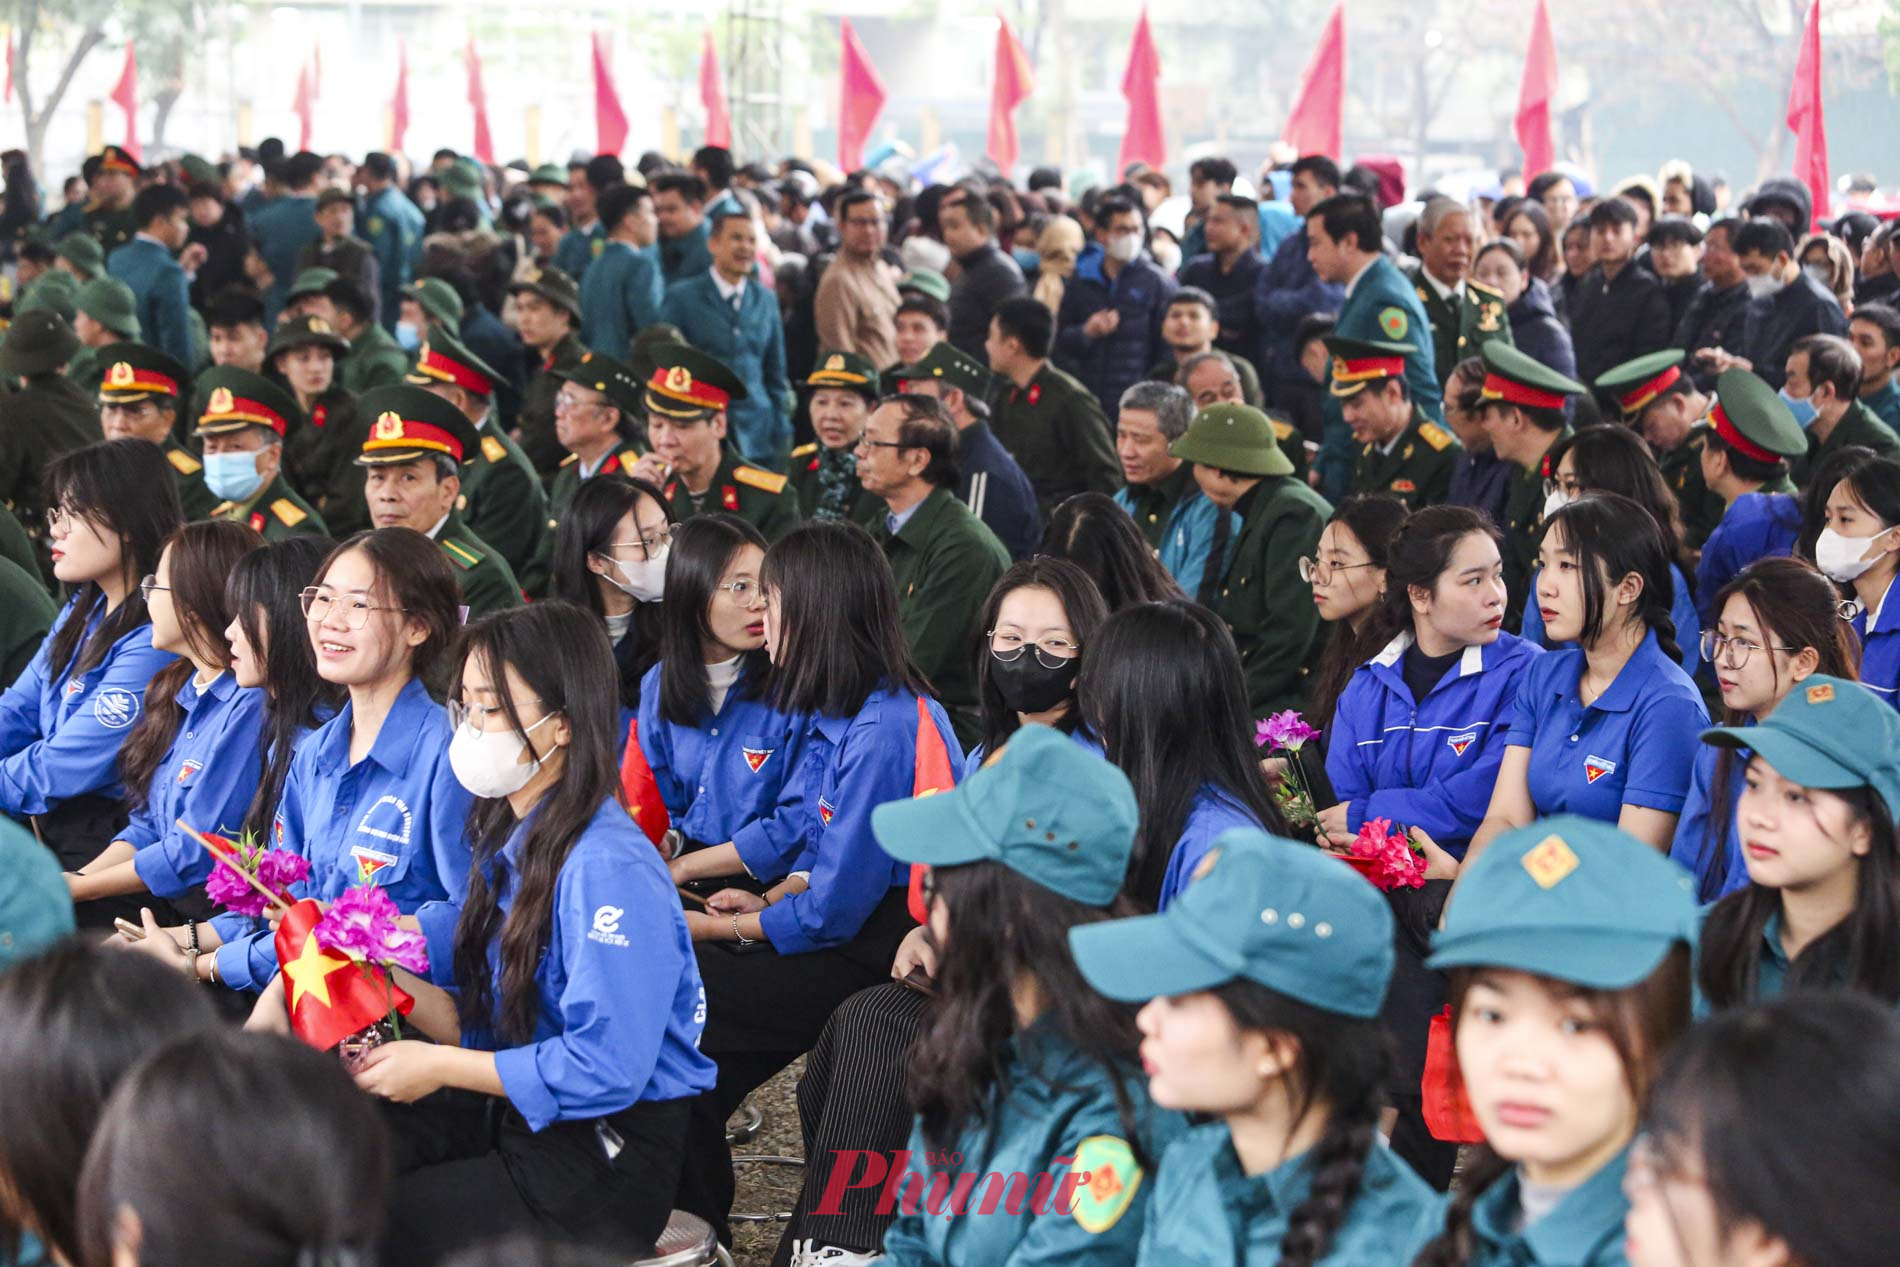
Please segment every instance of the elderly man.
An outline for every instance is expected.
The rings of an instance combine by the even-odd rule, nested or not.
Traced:
[[[1163,564],[1187,594],[1198,594],[1203,586],[1218,511],[1196,484],[1191,465],[1171,452],[1171,446],[1184,435],[1196,412],[1194,402],[1185,389],[1166,383],[1149,382],[1133,385],[1120,399],[1115,444],[1126,486],[1115,494],[1116,503],[1128,512]]]

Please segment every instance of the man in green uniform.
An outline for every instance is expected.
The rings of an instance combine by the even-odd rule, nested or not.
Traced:
[[[131,209],[142,175],[141,164],[120,146],[108,145],[102,150],[97,174],[89,184],[90,203],[84,212],[83,221],[85,230],[97,240],[106,254],[130,241],[139,228]]]
[[[1864,447],[1883,457],[1900,457],[1900,438],[1857,397],[1862,367],[1859,354],[1850,341],[1835,335],[1809,335],[1796,341],[1787,358],[1782,394],[1807,430],[1808,452],[1793,463],[1793,482],[1804,488],[1830,456],[1849,446]]]
[[[480,440],[463,457],[459,509],[468,530],[496,549],[518,575],[529,564],[541,542],[547,520],[547,496],[534,469],[514,441],[499,429],[492,417],[495,387],[501,376],[445,330],[435,330],[419,350],[416,365],[406,381],[432,391],[457,407],[473,426]]]
[[[1571,433],[1563,412],[1568,397],[1584,392],[1582,385],[1550,369],[1512,346],[1493,342],[1480,350],[1487,374],[1481,389],[1478,417],[1498,457],[1514,466],[1502,524],[1505,540],[1502,553],[1508,597],[1504,626],[1513,633],[1520,628],[1537,556],[1547,483],[1556,473],[1551,451]]]
[[[334,327],[334,312],[326,288],[339,277],[332,269],[313,267],[298,271],[286,293],[286,302],[278,320],[288,316],[310,315],[319,316]]]
[[[634,475],[642,455],[632,439],[634,408],[643,405],[644,385],[626,364],[598,353],[584,352],[571,370],[564,372],[554,401],[556,436],[568,453],[550,482],[545,526],[534,555],[521,577],[528,595],[543,596],[550,579],[559,526],[581,483],[600,474]],[[649,459],[641,477],[657,485],[664,476],[656,459]]]
[[[1300,598],[1299,559],[1314,554],[1331,507],[1304,482],[1293,477],[1294,465],[1279,448],[1271,422],[1263,412],[1241,404],[1222,403],[1201,411],[1171,452],[1194,465],[1194,477],[1208,499],[1227,514],[1218,516],[1209,561],[1231,557],[1211,601],[1212,611],[1228,624],[1240,653],[1251,711],[1257,717],[1303,704],[1305,674],[1320,625],[1316,608]]]
[[[0,345],[0,373],[19,378],[20,390],[5,398],[4,425],[0,425],[0,498],[37,542],[42,531],[47,507],[40,483],[44,467],[58,456],[102,439],[94,400],[61,373],[80,347],[69,325],[54,312],[34,311],[15,317]],[[45,579],[52,584],[50,559],[40,558]]]
[[[466,457],[480,447],[480,434],[462,411],[436,393],[406,383],[374,389],[359,400],[364,418],[369,422],[356,463],[365,469],[365,494],[374,528],[407,527],[433,539],[454,567],[470,620],[496,610],[520,606],[524,601],[519,583],[505,559],[465,527],[456,508],[461,493],[460,468]]]
[[[810,391],[809,410],[816,441],[792,449],[789,478],[804,516],[825,519],[847,519],[866,524],[882,513],[882,501],[857,481],[858,443],[879,394],[880,376],[869,360],[853,352],[821,353],[814,369],[801,385]]]
[[[373,319],[373,300],[360,284],[350,278],[340,278],[327,285],[324,293],[330,302],[336,329],[349,343],[349,352],[340,369],[341,386],[358,397],[375,387],[401,382],[409,367],[409,356],[393,336]]]
[[[1042,303],[1022,296],[998,303],[984,344],[990,370],[997,377],[999,390],[992,427],[995,436],[1017,461],[1033,486],[1043,518],[1070,496],[1083,491],[1115,492],[1122,480],[1112,441],[1113,429],[1090,389],[1048,361],[1054,333],[1054,317]]]
[[[291,488],[282,471],[284,437],[305,422],[293,396],[266,378],[235,367],[215,367],[202,376],[206,405],[193,431],[203,445],[206,483],[214,494],[226,499],[211,510],[211,517],[247,524],[269,543],[300,534],[328,536],[326,525],[316,511]]]
[[[98,394],[99,419],[105,439],[137,438],[160,445],[173,470],[177,491],[187,519],[207,519],[220,500],[205,484],[202,462],[176,439],[175,426],[186,383],[185,368],[158,350],[136,342],[117,345],[117,357],[102,368]]]
[[[119,359],[117,351],[140,337],[140,325],[136,310],[136,297],[125,283],[115,278],[102,277],[83,283],[75,298],[74,331],[82,346],[67,367],[66,376],[86,393],[97,393],[107,366]]]
[[[661,344],[654,349],[655,370],[645,389],[649,439],[654,451],[639,461],[631,474],[657,482],[679,521],[710,511],[728,511],[749,520],[770,541],[775,541],[800,522],[797,497],[786,476],[746,464],[727,442],[729,403],[744,396],[745,385],[720,361],[685,344]]]
[[[525,454],[544,477],[550,475],[566,455],[555,431],[554,402],[565,380],[557,375],[574,369],[587,349],[578,336],[581,314],[578,286],[568,274],[557,268],[529,269],[509,287],[515,303],[517,329],[525,345],[540,358],[539,371],[525,389],[514,432]]]
[[[1668,349],[1629,360],[1601,374],[1593,384],[1600,399],[1614,399],[1621,409],[1623,421],[1649,441],[1663,475],[1676,497],[1683,523],[1685,546],[1698,552],[1721,519],[1727,503],[1707,487],[1703,477],[1702,438],[1697,426],[1708,414],[1714,401],[1683,369],[1685,354],[1681,349]]]
[[[1355,465],[1353,488],[1359,494],[1381,494],[1397,499],[1413,510],[1444,502],[1461,446],[1449,431],[1428,420],[1412,399],[1405,378],[1406,357],[1417,349],[1410,343],[1362,340],[1329,335],[1324,341],[1332,360],[1329,392],[1341,402],[1342,414],[1360,448]]]
[[[914,662],[933,686],[966,750],[981,738],[981,718],[972,648],[983,631],[978,627],[986,594],[1010,564],[1009,553],[985,524],[956,497],[957,424],[940,402],[920,395],[903,395],[880,404],[867,420],[860,445],[856,475],[866,490],[882,500],[884,511],[871,528],[892,566],[902,623]]]

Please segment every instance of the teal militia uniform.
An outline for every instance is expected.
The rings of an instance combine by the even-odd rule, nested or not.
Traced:
[[[1432,348],[1417,333],[1430,325],[1416,292],[1398,267],[1382,257],[1374,257],[1348,294],[1335,321],[1334,336],[1370,341],[1415,341],[1417,349],[1406,356],[1405,377],[1414,403],[1434,422],[1442,422],[1442,391]],[[1341,497],[1350,485],[1354,448],[1337,401],[1328,395],[1322,398],[1325,426],[1321,451],[1314,464],[1320,474],[1320,489],[1329,497]]]
[[[362,234],[377,262],[381,320],[386,329],[393,329],[399,317],[403,289],[411,281],[415,257],[419,251],[425,227],[425,216],[393,183],[365,199]]]
[[[1009,554],[989,528],[946,487],[935,487],[894,534],[884,516],[875,521],[872,531],[890,561],[895,579],[900,618],[914,662],[932,686],[966,750],[982,738],[973,649],[982,632],[978,627],[986,595],[1010,564]]]
[[[1624,423],[1639,434],[1643,432],[1642,419],[1649,408],[1670,394],[1696,390],[1681,368],[1686,355],[1681,349],[1670,349],[1631,359],[1606,371],[1593,382],[1599,398],[1616,400]],[[1674,448],[1655,452],[1659,469],[1676,498],[1683,527],[1684,544],[1692,551],[1700,551],[1725,514],[1727,503],[1708,488],[1702,474],[1701,459],[1703,444],[1701,432],[1694,428],[1684,442]]]
[[[1552,445],[1536,469],[1513,468],[1504,509],[1502,558],[1507,586],[1506,629],[1514,633],[1520,629],[1541,542],[1545,479],[1554,478],[1555,463],[1549,454],[1572,434],[1567,424],[1553,434]],[[1480,392],[1483,402],[1549,410],[1562,410],[1567,398],[1584,392],[1582,385],[1554,371],[1508,344],[1487,343],[1481,352],[1487,374]]]
[[[629,356],[634,334],[658,321],[664,292],[656,249],[638,249],[623,241],[606,240],[581,279],[580,300],[582,313],[581,338],[586,345],[620,359]]]
[[[1791,464],[1791,475],[1796,484],[1804,488],[1832,455],[1850,446],[1866,447],[1881,457],[1900,458],[1900,436],[1879,419],[1862,401],[1858,399],[1851,403],[1824,441],[1818,438],[1811,423],[1808,429],[1808,450],[1805,456],[1797,459]]]
[[[1413,401],[1409,423],[1385,448],[1369,442],[1361,445],[1355,462],[1353,490],[1361,494],[1381,494],[1397,499],[1413,510],[1443,502],[1449,494],[1451,479],[1461,447],[1452,434],[1426,417]],[[1361,340],[1329,335],[1324,343],[1331,356],[1329,396],[1342,402],[1370,390],[1382,392],[1387,381],[1403,378],[1407,356],[1417,349],[1413,343]]]
[[[521,449],[544,478],[553,472],[566,454],[557,437],[554,422],[554,403],[565,374],[575,369],[588,349],[577,334],[582,320],[578,287],[574,279],[558,268],[531,269],[509,287],[510,296],[531,293],[569,314],[573,329],[544,354],[538,372],[527,384],[514,425]]]
[[[1232,631],[1240,655],[1251,712],[1257,717],[1301,705],[1306,671],[1319,629],[1318,613],[1309,602],[1290,601],[1301,592],[1298,559],[1313,554],[1330,512],[1329,504],[1302,481],[1292,477],[1293,465],[1279,448],[1270,422],[1260,410],[1227,402],[1204,409],[1170,450],[1175,457],[1258,479],[1226,516],[1232,543],[1210,607]],[[1219,516],[1210,555],[1222,552]]]
[[[999,380],[1000,395],[993,405],[992,433],[1016,460],[1034,489],[1041,518],[1046,522],[1054,508],[1069,497],[1085,490],[1113,494],[1122,484],[1121,467],[1113,446],[1113,427],[1092,392],[1070,375],[1046,361],[1025,387]]]

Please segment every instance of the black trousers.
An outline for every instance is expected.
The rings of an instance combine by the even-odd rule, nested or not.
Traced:
[[[531,1230],[631,1258],[649,1256],[673,1209],[690,1100],[643,1102],[602,1118],[558,1122],[534,1133],[506,1100],[448,1089],[411,1105],[385,1104],[385,1114],[393,1135],[397,1170],[379,1262],[385,1267],[432,1267],[457,1249],[517,1231]],[[610,1158],[608,1142],[618,1135],[618,1153]]]
[[[1450,881],[1430,881],[1420,890],[1395,890],[1387,894],[1395,919],[1395,969],[1380,1016],[1393,1040],[1396,1058],[1387,1096],[1398,1114],[1390,1141],[1393,1151],[1439,1192],[1449,1190],[1459,1146],[1433,1138],[1423,1120],[1421,1087],[1430,1021],[1446,1005],[1447,979],[1443,973],[1425,967],[1431,932],[1436,926],[1450,888]]]

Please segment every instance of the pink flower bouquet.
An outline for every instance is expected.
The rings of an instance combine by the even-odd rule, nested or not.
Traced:
[[[388,995],[391,969],[400,967],[418,976],[426,976],[429,970],[426,939],[421,932],[404,929],[398,923],[401,914],[385,890],[372,884],[348,889],[332,903],[311,931],[321,946],[349,957],[373,979],[379,976]],[[398,1038],[401,1034],[400,1017],[392,1002],[388,1020]]]
[[[1275,790],[1276,798],[1290,826],[1311,829],[1317,822],[1317,813],[1297,755],[1306,743],[1318,737],[1320,732],[1306,723],[1300,714],[1291,709],[1261,719],[1256,725],[1255,744],[1277,754],[1286,754],[1286,771]]]
[[[1383,817],[1365,821],[1347,853],[1342,856],[1381,891],[1403,888],[1422,888],[1425,882],[1426,862],[1423,852],[1411,843],[1407,833]]]
[[[287,906],[291,900],[287,895],[289,886],[307,878],[310,863],[302,856],[286,850],[268,850],[248,831],[235,842],[214,836],[206,836],[217,859],[205,884],[206,896],[210,901],[236,914],[261,919],[269,905],[265,896],[236,873],[241,871],[272,892],[279,894]]]

